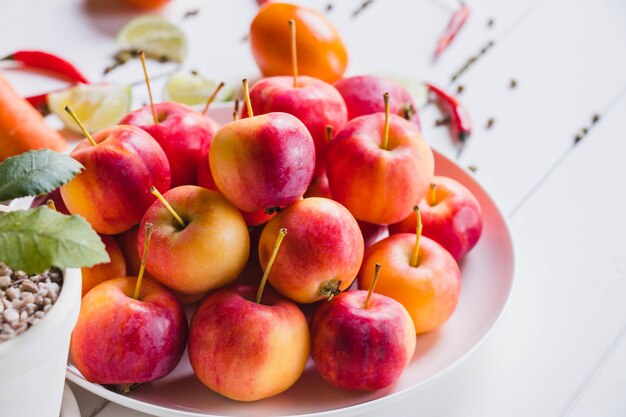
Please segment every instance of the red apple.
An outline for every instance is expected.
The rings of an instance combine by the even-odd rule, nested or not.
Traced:
[[[415,330],[411,318],[405,308],[395,300],[380,294],[372,294],[365,307],[368,291],[347,291],[333,298],[330,302],[322,303],[313,316],[311,327],[311,353],[316,366],[322,377],[333,386],[347,390],[375,390],[387,387],[395,382],[408,365],[413,355],[416,343]]]
[[[82,296],[84,297],[87,292],[100,283],[110,279],[123,277],[127,276],[126,262],[119,246],[115,239],[111,236],[107,235],[99,235],[104,244],[110,259],[109,263],[100,264],[87,268],[81,268],[82,280]]]
[[[187,335],[187,320],[182,306],[172,294],[158,283],[148,278],[144,278],[138,299],[132,298],[137,279],[132,277],[107,280],[95,287],[83,298],[79,317],[71,338],[70,350],[74,363],[83,376],[89,381],[97,384],[118,385],[120,390],[128,391],[133,385],[161,378],[173,370],[179,362],[185,347]]]
[[[456,180],[446,177],[435,176],[432,181],[431,190],[426,197],[419,202],[423,227],[423,234],[439,243],[452,254],[457,261],[464,257],[477,243],[482,232],[482,212],[479,202],[469,190]],[[397,233],[414,232],[416,228],[416,218],[413,214],[399,223],[389,226],[390,233]]]
[[[198,176],[198,166],[204,162],[213,137],[215,133],[213,125],[208,118],[198,111],[184,104],[168,102],[154,104],[159,122],[155,125],[150,105],[146,106],[130,113],[121,120],[119,124],[129,124],[139,127],[149,133],[162,147],[169,161],[171,169],[171,186],[175,187],[180,185],[195,184]]]
[[[194,314],[190,328],[188,353],[190,362],[195,374],[202,383],[223,396],[240,401],[253,401],[279,394],[294,384],[303,372],[308,358],[310,341],[308,325],[304,315],[295,304],[267,289],[264,294],[262,304],[255,303],[256,287],[238,285],[217,291],[206,298]]]
[[[410,94],[403,85],[397,82],[377,76],[368,75],[344,78],[335,82],[333,85],[341,94],[346,104],[348,112],[348,121],[357,117],[384,111],[384,105],[380,98],[386,91],[390,94],[390,113],[400,116],[412,122],[420,129],[421,127],[417,109]]]
[[[357,222],[347,209],[335,201],[323,198],[307,198],[296,202],[281,212],[265,226],[259,244],[259,257],[262,268],[266,269],[271,256],[275,237],[282,227],[290,231],[281,247],[281,252],[269,274],[269,281],[273,287],[283,295],[299,303],[311,303],[331,296],[350,287],[358,272],[363,258],[364,242]]]
[[[388,136],[385,135],[385,114],[378,113],[353,119],[330,141],[327,163],[327,173],[332,197],[345,206],[359,220],[376,224],[390,224],[398,222],[410,214],[414,204],[426,194],[434,172],[434,159],[431,149],[413,124],[396,115],[389,115]]]
[[[422,333],[434,330],[443,325],[453,313],[457,305],[461,286],[461,275],[458,265],[449,252],[436,242],[418,234],[403,233],[391,236],[368,248],[365,253],[364,260],[358,278],[359,289],[369,288],[376,263],[383,265],[376,291],[381,294],[386,295],[398,301],[406,308],[414,322],[416,333]]]
[[[249,237],[246,225],[238,210],[220,194],[197,186],[180,186],[170,190],[162,196],[180,218],[185,226],[179,224],[169,209],[160,201],[156,201],[147,211],[141,221],[138,236],[138,250],[141,251],[144,245],[144,232],[146,223],[154,224],[150,254],[148,255],[146,268],[150,275],[171,289],[187,295],[198,295],[225,285],[237,278],[244,267],[248,258],[249,248]]]
[[[98,233],[107,234],[117,234],[129,229],[140,221],[147,208],[154,201],[154,197],[150,192],[151,185],[162,191],[169,189],[171,173],[168,161],[161,147],[148,133],[134,126],[122,125],[108,128],[93,134],[94,145],[87,139],[80,142],[70,155],[84,166],[85,170],[68,183],[61,187],[61,193],[68,210],[73,214],[79,214],[89,222]]]
[[[331,195],[327,176],[325,172],[319,175],[314,176],[304,196],[305,198],[314,197],[320,197],[325,198],[332,199],[332,195]]]
[[[114,236],[115,238],[124,258],[127,270],[127,274],[131,276],[137,276],[140,269],[141,259],[141,255],[138,249],[138,235],[139,227],[137,225],[122,233]]]
[[[211,172],[220,192],[240,210],[251,212],[269,208],[276,208],[293,203],[304,194],[312,178],[315,165],[315,150],[313,140],[307,128],[295,117],[286,113],[268,113],[268,114],[241,119],[227,124],[215,135],[209,156]]]
[[[278,213],[274,211],[268,213],[266,209],[262,209],[251,213],[240,210],[240,212],[248,227],[255,227],[264,224]],[[198,175],[198,179],[197,184],[202,187],[206,188],[213,191],[219,192],[219,190],[213,179],[208,162],[208,157],[207,162],[200,165]]]
[[[261,79],[250,89],[250,98],[255,114],[264,114],[272,112],[285,112],[293,115],[303,122],[311,134],[315,145],[316,161],[315,175],[324,174],[326,157],[326,150],[328,142],[326,131],[327,126],[331,126],[335,132],[347,123],[347,110],[343,99],[337,90],[331,85],[321,80],[307,76],[298,76],[294,87],[294,77],[286,76],[278,76]],[[244,106],[242,117],[247,117],[247,111]]]

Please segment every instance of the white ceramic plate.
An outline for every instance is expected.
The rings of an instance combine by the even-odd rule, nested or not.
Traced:
[[[205,387],[195,378],[185,353],[178,367],[167,377],[141,386],[129,395],[121,395],[86,381],[73,365],[68,365],[67,375],[70,380],[86,389],[111,401],[153,415],[166,417],[177,416],[244,416],[248,417],[277,416],[357,416],[372,405],[395,400],[425,386],[462,361],[482,342],[494,327],[505,309],[513,286],[514,268],[514,250],[511,232],[503,213],[487,193],[475,180],[471,174],[435,151],[436,161],[436,174],[455,178],[471,190],[482,205],[484,220],[484,229],[480,241],[461,263],[462,289],[458,307],[451,319],[438,331],[418,336],[415,356],[397,383],[389,388],[372,393],[347,393],[336,390],[323,381],[310,360],[302,377],[293,387],[278,396],[251,403],[241,403],[224,398]],[[219,121],[228,121],[233,110],[223,107],[212,110],[212,116]]]

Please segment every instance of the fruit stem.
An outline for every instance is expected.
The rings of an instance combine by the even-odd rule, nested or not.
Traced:
[[[236,99],[234,104],[233,117],[233,121],[237,121],[239,116],[240,99]]]
[[[373,280],[372,281],[368,290],[368,293],[363,305],[364,309],[368,309],[369,307],[369,302],[379,277],[382,266],[380,263],[376,263],[375,267],[374,276]]]
[[[384,97],[385,115],[384,128],[384,132],[382,148],[386,151],[388,147],[389,127],[389,97],[390,97],[388,92],[387,92],[382,96]]]
[[[54,211],[57,211],[54,201],[52,199],[48,199],[46,202],[47,207]]]
[[[140,299],[139,298],[140,291],[147,261],[148,249],[151,236],[153,229],[153,223],[145,223],[145,238],[142,258],[134,292],[132,297],[136,300]]]
[[[296,38],[296,24],[294,19],[290,19],[289,22],[290,29],[291,45],[291,57],[292,61],[293,81],[293,87],[297,89],[297,85],[298,70],[297,61]]]
[[[247,79],[243,79],[242,84],[243,82],[243,91],[246,105],[248,114],[248,117],[252,117],[254,116],[250,99],[249,88],[248,81]]]
[[[417,267],[419,264],[419,251],[420,239],[422,232],[422,224],[420,211],[419,206],[415,205],[413,209],[416,215],[416,240],[414,250],[411,259],[410,265],[413,267]]]
[[[216,88],[212,94],[208,99],[202,111],[202,115],[206,115],[209,108],[209,107],[221,89],[224,87],[225,83],[221,82]]]
[[[156,196],[166,208],[178,222],[184,229],[186,226],[185,222],[182,219],[176,212],[159,191],[153,186],[152,186],[150,190],[151,193]]]
[[[433,183],[431,183],[429,188],[428,201],[430,206],[433,206],[437,204],[436,195],[437,184]]]
[[[150,85],[149,78],[147,71],[145,59],[145,52],[142,50],[138,50],[137,53],[141,62],[146,83],[148,91],[150,104],[154,122],[154,124],[158,124],[158,117],[154,105],[153,98]]]
[[[278,252],[280,246],[283,239],[287,233],[287,228],[281,228],[277,237],[273,251],[265,270],[257,293],[256,298],[256,303],[260,304],[264,288],[266,284],[269,274],[271,268]]]
[[[78,117],[71,107],[68,104],[65,108],[65,111],[69,114],[79,127],[82,132],[93,146],[96,146],[97,144]]]
[[[326,138],[327,142],[330,142],[332,138],[333,128],[333,126],[331,125],[327,125],[326,128]]]

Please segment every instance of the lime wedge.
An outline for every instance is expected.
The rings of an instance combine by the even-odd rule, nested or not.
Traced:
[[[69,89],[48,94],[47,101],[49,109],[61,119],[65,127],[77,133],[81,132],[77,125],[65,110],[65,106],[70,105],[90,133],[116,124],[129,112],[131,104],[131,87],[122,85],[79,85]]]
[[[163,98],[164,101],[172,101],[185,104],[192,106],[197,105],[204,105],[219,83],[215,80],[211,80],[193,72],[182,71],[173,74],[169,79],[165,87]],[[220,91],[214,100],[217,102],[231,100],[234,94],[234,88],[229,85],[225,85]]]
[[[136,50],[143,49],[147,56],[156,59],[164,59],[180,63],[182,62],[187,54],[187,40],[185,34],[176,26],[167,20],[161,17],[152,15],[145,15],[133,19],[126,24],[117,35],[117,42],[122,48]]]

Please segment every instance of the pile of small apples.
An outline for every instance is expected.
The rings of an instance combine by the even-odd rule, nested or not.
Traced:
[[[301,377],[310,354],[321,376],[331,385],[348,390],[377,390],[395,382],[413,357],[417,335],[439,328],[455,311],[462,281],[457,262],[475,245],[482,231],[481,208],[471,192],[453,179],[434,176],[434,154],[421,135],[410,95],[397,83],[375,76],[346,77],[333,84],[294,72],[294,76],[269,76],[249,87],[244,79],[245,106],[233,121],[222,126],[189,106],[164,101],[129,113],[118,125],[98,132],[82,141],[71,153],[86,169],[55,196],[58,209],[84,216],[103,237],[112,262],[83,270],[84,299],[70,345],[74,363],[87,380],[129,391],[133,386],[165,376],[176,367],[186,347],[193,372],[204,385],[228,398],[244,401],[266,398],[285,391]],[[183,304],[197,304],[189,329]],[[301,308],[308,303],[314,313],[307,319]]]

